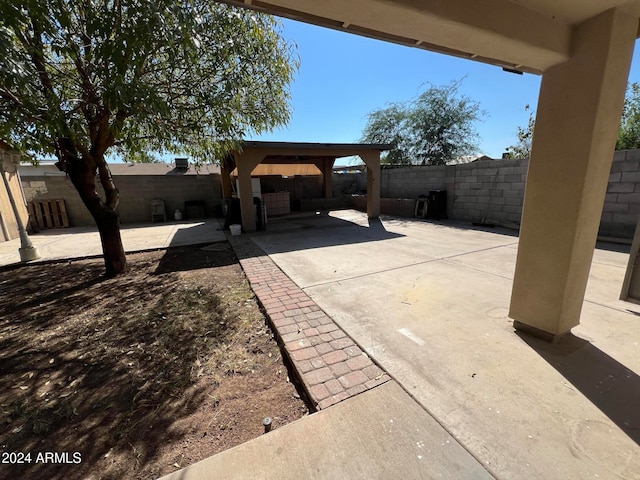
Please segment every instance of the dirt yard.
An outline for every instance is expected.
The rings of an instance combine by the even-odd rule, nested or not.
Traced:
[[[130,273],[116,279],[103,279],[101,259],[0,269],[0,423],[0,479],[153,479],[263,434],[262,418],[272,416],[274,429],[301,417],[309,411],[290,381],[281,354],[228,243],[218,243],[206,249],[191,247],[129,255]]]

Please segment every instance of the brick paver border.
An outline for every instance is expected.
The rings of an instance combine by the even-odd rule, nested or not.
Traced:
[[[254,293],[265,312],[274,331],[308,396],[318,411],[389,381],[389,375],[373,362],[361,348],[299,287],[246,235],[236,236],[227,236],[237,256]]]

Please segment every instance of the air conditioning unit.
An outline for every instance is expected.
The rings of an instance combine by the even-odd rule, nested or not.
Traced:
[[[189,166],[189,163],[188,158],[175,158],[175,165],[176,169],[181,170],[188,170]]]

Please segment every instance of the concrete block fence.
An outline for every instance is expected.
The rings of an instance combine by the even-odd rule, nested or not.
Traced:
[[[447,190],[447,210],[448,218],[471,221],[481,221],[518,226],[521,218],[528,163],[528,159],[490,160],[451,166],[416,166],[383,170],[381,178],[381,212],[401,216],[413,216],[415,199],[420,195],[426,195],[432,190]],[[121,223],[146,222],[150,220],[150,203],[155,198],[161,198],[166,202],[167,217],[171,218],[175,209],[184,209],[184,201],[205,200],[205,216],[219,215],[221,200],[220,176],[216,174],[179,176],[137,175],[113,175],[121,194]],[[614,155],[600,227],[600,235],[612,237],[632,238],[640,210],[640,149],[617,151]],[[27,201],[64,198],[71,226],[92,225],[93,221],[69,180],[52,166],[44,174],[22,175],[22,183]],[[334,199],[322,199],[317,187],[311,192],[302,192],[299,208],[305,209],[328,209],[352,207],[363,209],[367,202],[351,196],[366,190],[366,171],[358,173],[333,173]],[[316,177],[297,183],[303,186],[321,185]]]
[[[185,214],[185,201],[204,201],[205,213],[207,217],[215,216],[220,212],[221,198],[220,175],[205,175],[166,176],[152,175],[112,175],[120,194],[120,215],[122,224],[145,222],[151,222],[151,201],[157,198],[164,200],[167,219],[173,219],[174,210],[179,209]],[[71,182],[64,174],[49,170],[45,176],[23,175],[21,179],[26,200],[41,200],[64,199],[70,226],[87,226],[96,225]]]
[[[383,170],[381,181],[381,212],[391,214],[412,216],[412,210],[406,206],[400,210],[398,199],[414,200],[420,195],[426,195],[431,190],[448,190],[448,216],[452,219],[489,222],[518,226],[521,218],[528,163],[528,159],[510,159],[481,161],[452,166],[416,166]],[[609,237],[632,238],[640,211],[640,150],[622,150],[615,152],[600,226],[600,235]],[[366,202],[355,200],[356,208],[361,208]],[[366,180],[366,174],[346,174],[347,175],[362,175]]]
[[[609,236],[628,238],[632,238],[640,211],[640,150],[623,150],[615,153],[610,175],[608,187],[600,225],[600,234]]]

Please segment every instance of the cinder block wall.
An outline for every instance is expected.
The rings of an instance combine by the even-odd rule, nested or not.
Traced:
[[[334,196],[355,194],[366,191],[367,185],[366,173],[333,173],[332,178],[332,183]]]
[[[412,166],[414,167],[395,169],[385,169],[382,171],[381,186],[382,196],[388,198],[416,198],[420,195],[427,195],[430,190],[443,190],[448,182],[446,178],[447,173],[451,173],[453,169],[443,166]],[[366,175],[365,177],[365,186],[366,184]]]
[[[381,192],[382,198],[398,198],[415,199],[422,194],[428,194],[430,190],[448,190],[448,216],[453,219],[511,224],[520,224],[528,164],[528,159],[503,160],[484,161],[452,166],[416,166],[382,170]],[[615,152],[600,226],[600,234],[606,236],[632,238],[640,212],[640,150],[624,150]],[[358,174],[366,184],[366,173]]]
[[[82,202],[77,192],[69,179],[63,174],[49,174],[40,176],[30,176],[22,175],[21,177],[23,188],[27,202],[34,200],[43,200],[64,199],[68,218],[70,226],[76,226],[95,225],[95,222]]]
[[[167,219],[173,219],[175,210],[180,209],[185,216],[185,201],[204,201],[206,218],[220,215],[221,193],[220,175],[214,174],[205,175],[129,176],[115,176],[114,180],[120,192],[120,213],[122,223],[150,222],[151,218],[151,201],[155,199],[163,200],[165,204]]]
[[[450,217],[458,219],[476,221],[486,220],[496,222],[519,223],[521,218],[528,160],[498,160],[478,162],[456,166],[453,181],[449,184],[454,186],[451,196],[452,206]]]
[[[607,192],[600,225],[600,234],[609,236],[632,238],[640,211],[640,150],[623,150],[615,153],[611,170]]]
[[[179,208],[185,214],[184,201],[199,200],[205,201],[205,215],[211,217],[220,214],[221,194],[220,176],[216,174],[204,175],[114,175],[114,181],[120,193],[120,203],[119,210],[122,224],[151,222],[151,200],[160,199],[165,202],[167,219],[173,219],[173,212]],[[71,226],[95,225],[94,221],[70,181],[63,175],[47,175],[39,176],[22,176],[22,182],[27,202],[33,200],[65,199],[67,214]]]

